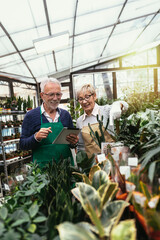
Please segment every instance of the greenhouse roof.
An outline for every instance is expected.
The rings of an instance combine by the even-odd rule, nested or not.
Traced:
[[[44,76],[61,76],[114,58],[118,56],[149,47],[153,46],[160,43],[160,0],[65,0],[0,0],[0,76],[13,78],[30,83],[35,83],[40,81]],[[56,48],[39,54],[37,53],[34,45],[35,41],[45,38],[50,38],[56,35],[64,32],[69,32],[69,44],[60,48]]]

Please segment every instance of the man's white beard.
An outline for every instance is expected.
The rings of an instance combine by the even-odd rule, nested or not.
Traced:
[[[60,101],[53,101],[53,103],[55,104],[50,103],[52,102],[51,100],[48,104],[48,101],[47,104],[44,100],[44,102],[48,109],[53,110],[57,109],[58,105],[59,105]]]

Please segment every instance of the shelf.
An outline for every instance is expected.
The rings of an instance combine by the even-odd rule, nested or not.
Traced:
[[[7,160],[6,159],[6,164],[7,166],[14,163],[25,160],[32,157],[31,156],[30,154],[29,156],[28,156],[21,158],[17,157]],[[0,166],[4,166],[4,162],[2,159],[0,162]]]
[[[10,112],[6,113],[8,112],[4,113],[2,113],[1,111],[0,116],[13,115],[17,115],[26,114],[26,112],[22,111],[12,111]]]
[[[16,138],[18,139],[14,139],[3,141],[3,145],[7,145],[15,143],[19,143],[20,138]],[[0,143],[0,147],[2,145],[1,141]]]

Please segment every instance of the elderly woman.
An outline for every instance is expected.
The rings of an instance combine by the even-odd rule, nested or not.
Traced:
[[[120,117],[122,112],[122,111],[126,111],[128,108],[128,104],[124,101],[117,101],[110,105],[99,106],[95,101],[96,101],[96,92],[94,88],[91,84],[87,84],[83,86],[82,85],[81,89],[77,91],[77,98],[80,104],[84,111],[84,114],[80,116],[77,120],[77,122],[76,127],[81,129],[81,133],[79,135],[79,140],[77,150],[86,150],[86,152],[89,158],[91,157],[93,153],[95,153],[100,152],[100,148],[96,145],[94,141],[90,135],[90,129],[88,125],[90,122],[91,126],[91,127],[94,131],[98,131],[99,126],[98,125],[97,116],[98,114],[100,120],[103,115],[103,126],[106,127],[107,122],[109,118],[109,120],[108,133],[106,130],[105,134],[105,138],[106,142],[113,142],[113,140],[110,134],[109,135],[109,131],[110,133],[114,131],[113,120]]]

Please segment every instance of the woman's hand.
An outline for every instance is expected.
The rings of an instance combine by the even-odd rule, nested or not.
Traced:
[[[47,138],[49,133],[52,133],[51,127],[47,127],[49,128],[41,128],[35,135],[35,139],[36,137],[37,141],[41,141],[43,139]]]

